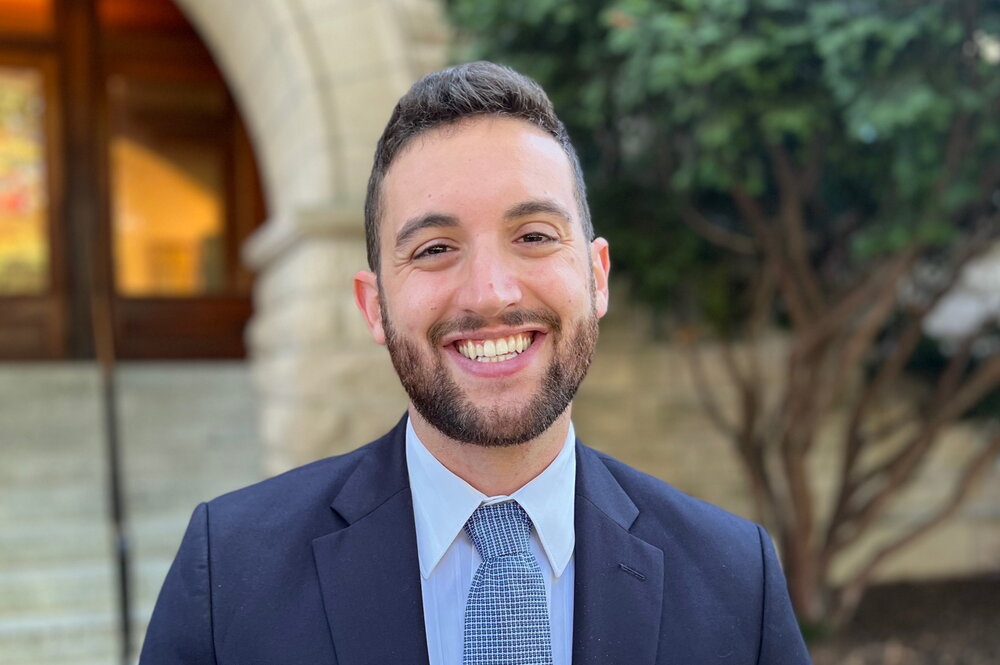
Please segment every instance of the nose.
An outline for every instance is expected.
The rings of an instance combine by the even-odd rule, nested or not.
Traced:
[[[462,281],[457,290],[458,306],[464,310],[489,318],[499,315],[507,308],[520,302],[522,298],[520,283],[514,267],[510,263],[510,259],[494,251],[480,249],[466,258],[466,264],[461,276]]]

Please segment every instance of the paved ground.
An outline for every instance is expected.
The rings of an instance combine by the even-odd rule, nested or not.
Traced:
[[[872,588],[863,601],[856,618],[842,635],[812,646],[814,665],[995,665],[1000,662],[1000,575],[953,580],[929,582],[888,584]]]

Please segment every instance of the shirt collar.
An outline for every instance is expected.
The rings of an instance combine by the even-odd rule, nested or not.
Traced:
[[[423,578],[427,579],[461,531],[471,515],[481,504],[516,499],[531,519],[555,577],[560,577],[572,555],[575,543],[574,513],[576,464],[574,427],[571,422],[563,447],[551,464],[532,480],[508,497],[488,497],[451,472],[430,453],[419,439],[408,419],[406,429],[406,458],[413,503],[420,569]]]

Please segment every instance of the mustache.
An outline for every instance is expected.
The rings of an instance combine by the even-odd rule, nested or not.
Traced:
[[[537,325],[557,333],[561,331],[561,320],[557,314],[548,309],[518,309],[503,313],[494,319],[502,325],[511,326]],[[469,334],[484,328],[492,322],[488,318],[475,314],[467,314],[450,320],[437,322],[431,326],[428,332],[428,338],[433,346],[438,346],[443,338],[449,335],[457,333]]]

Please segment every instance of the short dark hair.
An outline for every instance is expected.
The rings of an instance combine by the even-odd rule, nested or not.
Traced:
[[[563,123],[556,115],[550,99],[538,83],[508,67],[485,61],[480,61],[454,66],[425,76],[416,82],[397,104],[377,145],[365,201],[365,229],[369,269],[377,272],[380,264],[379,233],[382,212],[381,191],[385,176],[394,159],[413,138],[431,129],[453,124],[467,118],[478,116],[500,116],[523,120],[537,127],[554,138],[569,159],[575,178],[575,193],[584,232],[588,240],[594,237],[581,165]]]

